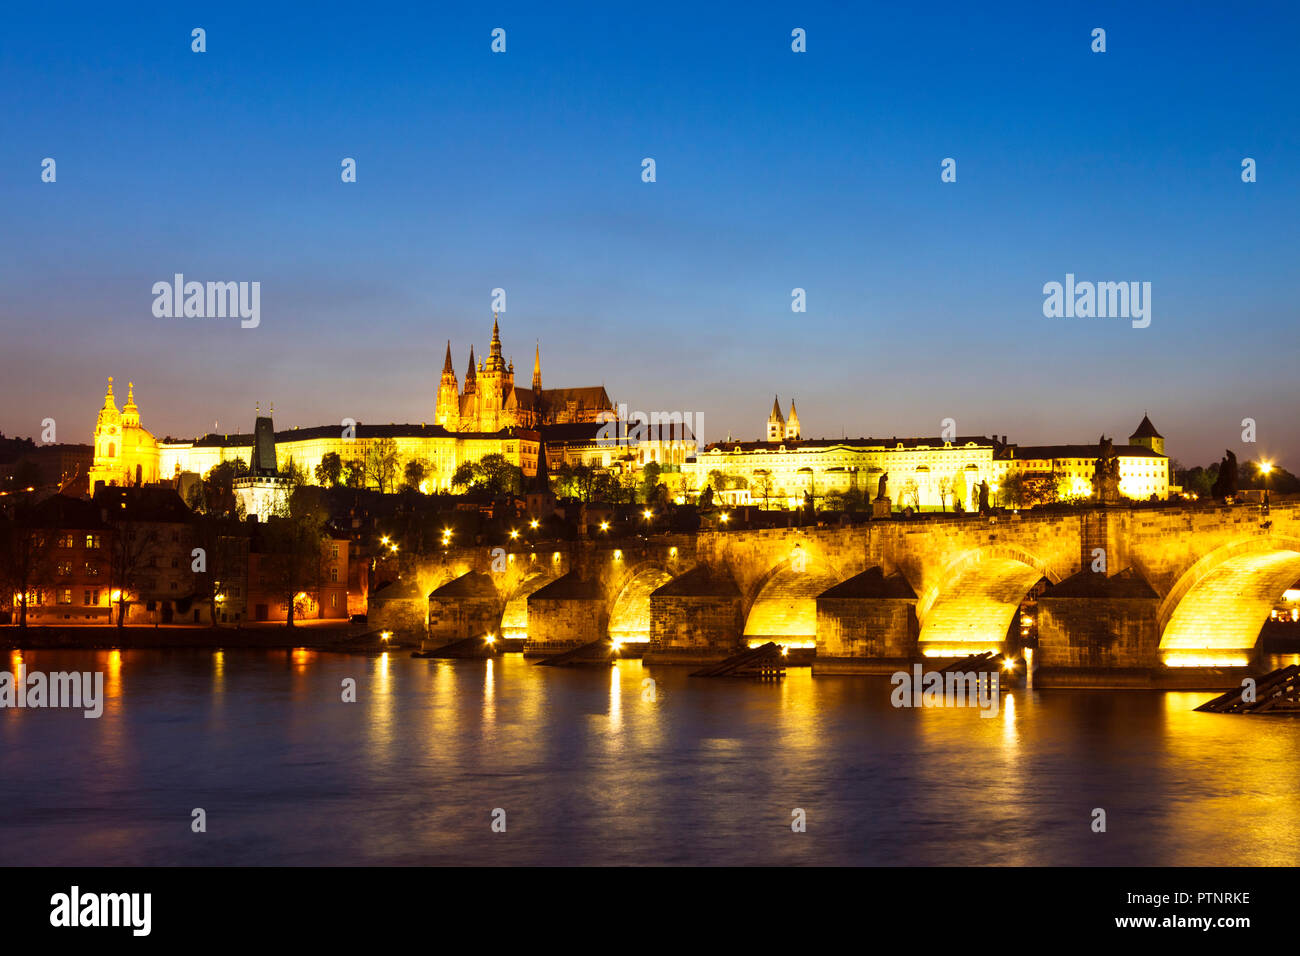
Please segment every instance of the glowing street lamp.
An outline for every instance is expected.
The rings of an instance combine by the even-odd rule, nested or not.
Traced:
[[[539,527],[540,523],[538,519],[532,519],[530,522],[530,527],[535,530]]]
[[[724,523],[728,522],[730,517],[728,512],[723,512],[720,516],[720,521]]]
[[[608,521],[601,521],[599,527],[602,532],[608,532],[610,526]]]
[[[643,511],[643,517],[648,521],[652,519],[654,514],[652,510],[648,509]]]
[[[510,529],[509,535],[511,539],[517,539],[519,535],[519,531],[516,529]]]

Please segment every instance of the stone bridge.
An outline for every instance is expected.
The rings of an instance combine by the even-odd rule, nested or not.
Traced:
[[[1104,683],[1127,671],[1139,685],[1160,674],[1226,673],[1251,663],[1259,631],[1282,592],[1300,579],[1300,503],[1275,503],[1267,517],[1257,505],[1136,508],[881,520],[849,527],[732,531],[507,549],[461,549],[424,561],[414,573],[408,630],[424,629],[431,645],[489,632],[526,638],[525,652],[544,655],[602,638],[643,645],[647,660],[695,662],[723,657],[750,643],[767,640],[815,649],[815,673],[885,672],[917,657],[957,657],[985,650],[1017,649],[1015,619],[1028,593],[1045,580],[1049,586],[1038,601],[1038,672],[1045,681],[1102,672]]]

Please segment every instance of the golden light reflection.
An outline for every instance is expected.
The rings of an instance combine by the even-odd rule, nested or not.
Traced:
[[[811,649],[816,647],[816,640],[804,640],[769,638],[753,638],[748,640],[746,645],[747,649],[755,649],[763,646],[768,643],[776,643],[784,651],[791,649]]]
[[[616,732],[622,729],[621,686],[621,669],[617,666],[611,666],[610,671],[609,704],[610,729]]]
[[[495,723],[496,712],[495,707],[495,661],[491,658],[487,658],[485,662],[484,685],[484,697],[483,718],[485,726],[492,727]]]
[[[946,657],[951,658],[964,658],[988,652],[996,654],[1001,652],[1001,644],[988,645],[975,642],[965,645],[949,645],[927,646],[922,648],[922,656],[932,658]]]
[[[374,763],[381,766],[386,765],[392,760],[395,751],[393,725],[394,696],[390,671],[390,654],[386,650],[374,658],[372,686],[364,693],[364,699],[370,704],[365,725],[368,740],[367,753]],[[359,688],[358,699],[363,698]]]
[[[1244,651],[1236,653],[1217,653],[1207,650],[1182,650],[1174,649],[1163,652],[1163,662],[1167,667],[1176,668],[1199,667],[1243,667],[1249,665],[1249,653]]]
[[[104,662],[105,682],[104,699],[104,712],[106,716],[119,716],[122,711],[123,700],[122,673],[123,656],[121,649],[111,649],[106,654]]]
[[[219,696],[224,693],[225,685],[225,658],[223,650],[218,649],[213,652],[212,658],[213,674],[212,690],[214,694]]]

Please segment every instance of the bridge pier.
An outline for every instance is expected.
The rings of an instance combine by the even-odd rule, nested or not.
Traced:
[[[435,649],[451,643],[473,637],[481,637],[498,632],[501,619],[501,601],[496,586],[489,575],[480,572],[471,571],[434,590],[428,597],[428,635],[422,645],[425,650]]]
[[[816,599],[817,626],[816,633],[817,653],[813,665],[813,674],[861,674],[893,672],[917,658],[919,630],[916,612],[917,594],[900,573],[886,577],[881,567],[874,567],[823,592]]]
[[[1038,600],[1038,630],[1039,638],[1037,684],[1044,687],[1126,683],[1136,686],[1150,686],[1153,672],[1160,664],[1159,595],[1133,567],[1111,576],[1086,568],[1052,588]]]
[[[605,594],[598,582],[583,578],[575,571],[564,575],[528,595],[528,637],[524,644],[524,653],[528,656],[546,656],[575,648],[607,637],[608,611]]]
[[[650,596],[651,627],[650,640],[644,659],[648,663],[696,663],[724,659],[741,648],[744,623],[741,592],[730,575],[712,573],[707,566],[700,565],[655,590]]]

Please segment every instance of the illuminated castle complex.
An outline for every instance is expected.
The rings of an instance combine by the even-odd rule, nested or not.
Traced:
[[[475,368],[473,346],[470,350],[463,393],[460,388],[453,368],[450,341],[448,344],[436,401],[434,422],[450,431],[463,432],[494,432],[504,428],[533,428],[542,425],[600,421],[600,413],[612,411],[613,406],[603,386],[543,390],[539,346],[536,350],[531,387],[515,386],[513,361],[508,363],[503,357],[498,325],[495,315],[488,358]]]
[[[327,455],[338,455],[343,462],[364,461],[378,452],[395,465],[395,480],[369,479],[384,490],[394,490],[406,463],[418,460],[423,466],[422,490],[450,490],[457,467],[467,462],[476,462],[488,455],[500,455],[530,476],[535,472],[543,433],[552,426],[578,427],[589,424],[592,438],[604,417],[614,417],[614,406],[603,386],[542,389],[539,346],[536,352],[531,388],[516,387],[512,365],[503,358],[498,323],[494,320],[488,359],[475,367],[472,348],[463,393],[458,386],[448,346],[436,398],[433,423],[374,425],[358,423],[348,431],[335,424],[272,432],[278,468],[286,469],[290,461],[305,471],[309,483]],[[90,484],[131,485],[173,480],[184,474],[205,475],[213,466],[236,459],[251,463],[255,444],[253,433],[209,434],[190,440],[157,439],[142,426],[130,385],[125,409],[117,410],[111,379],[97,419]],[[561,436],[552,436],[550,447],[557,467],[565,453]],[[608,449],[583,450],[590,440],[572,454],[611,456]],[[272,428],[269,416],[260,427]]]

